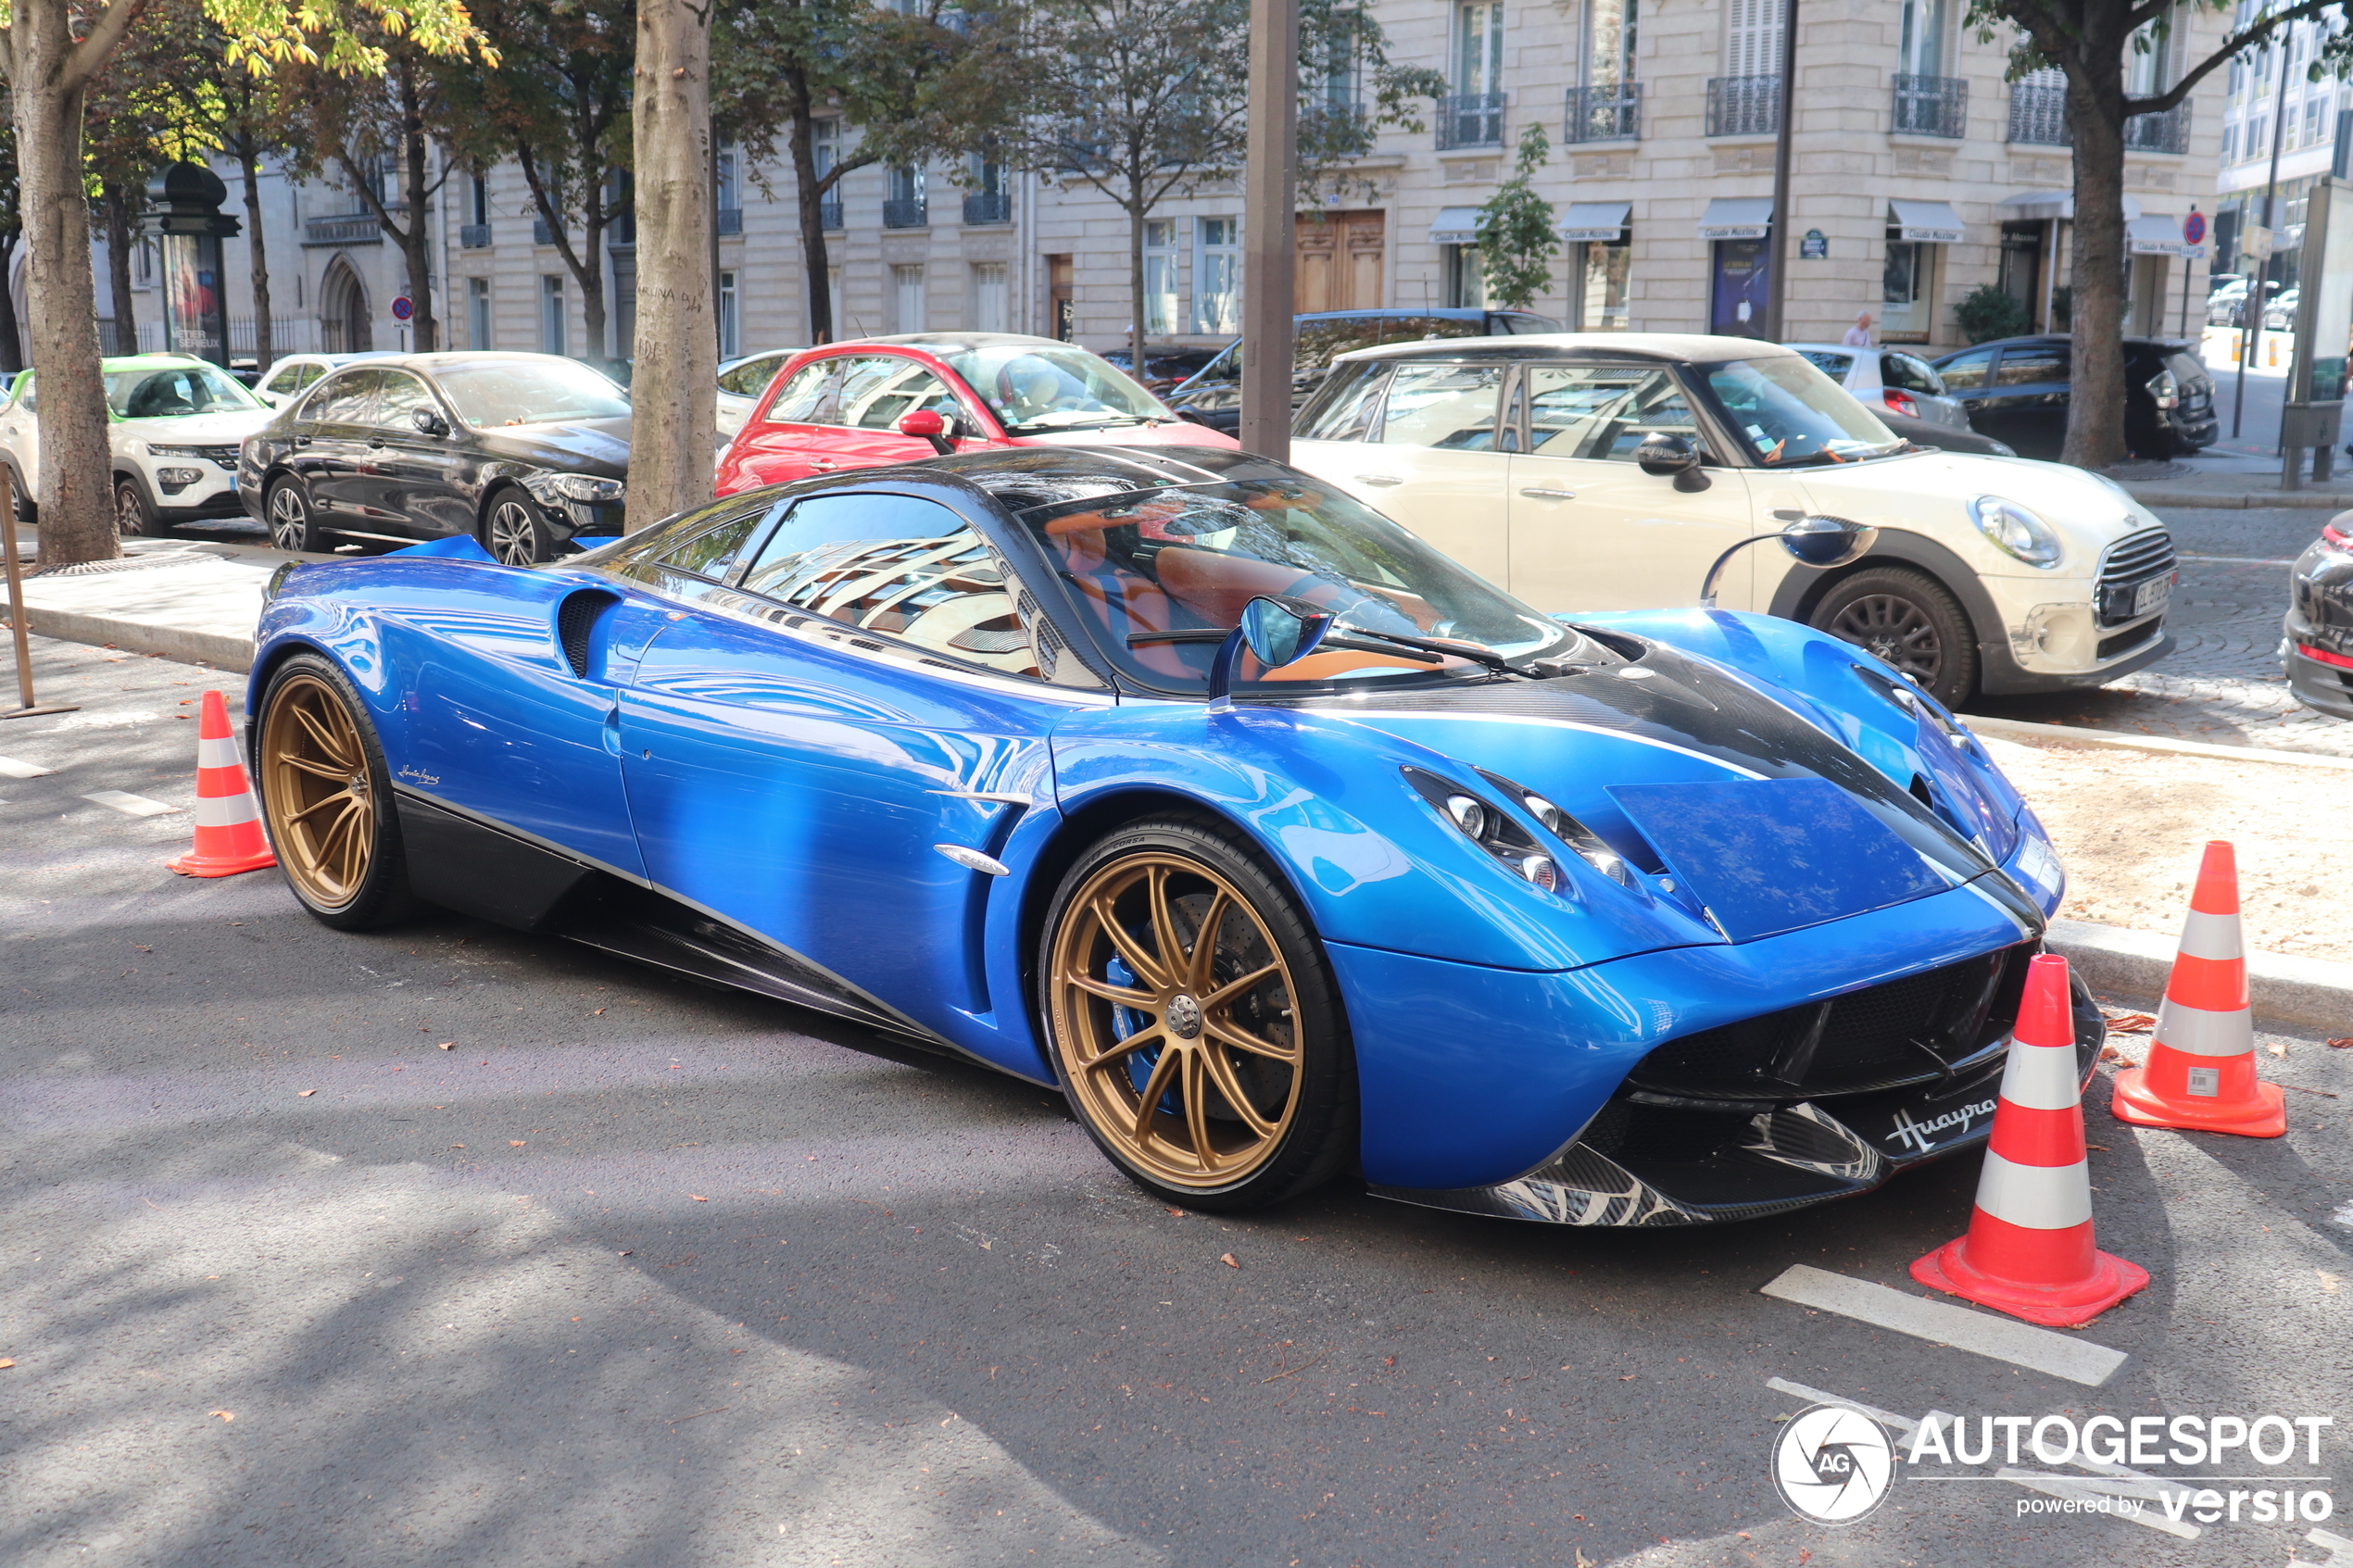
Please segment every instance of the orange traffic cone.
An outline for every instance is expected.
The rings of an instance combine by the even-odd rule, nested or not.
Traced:
[[[194,846],[190,853],[169,863],[169,869],[182,874],[205,877],[225,876],[272,866],[277,863],[264,834],[258,808],[232,733],[224,702],[217,689],[203,694],[199,732],[197,794]]]
[[[1969,1232],[1912,1263],[1910,1273],[1919,1283],[2034,1323],[2054,1326],[2081,1326],[2149,1283],[2145,1269],[2095,1248],[2077,1060],[2072,1035],[2068,964],[2063,957],[2045,954],[2032,960],[1999,1094]]]
[[[2284,1090],[2257,1079],[2252,1022],[2233,846],[2225,840],[2208,843],[2196,883],[2177,960],[2169,978],[2146,1064],[2117,1073],[2109,1112],[2120,1121],[2141,1125],[2278,1137],[2286,1130]]]

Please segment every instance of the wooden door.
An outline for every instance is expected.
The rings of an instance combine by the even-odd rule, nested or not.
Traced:
[[[1385,212],[1374,210],[1302,216],[1295,225],[1297,310],[1302,313],[1379,307],[1384,304]]]

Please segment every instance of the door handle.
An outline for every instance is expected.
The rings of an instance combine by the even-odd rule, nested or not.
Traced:
[[[367,445],[372,449],[379,449],[384,446],[385,443],[382,437],[371,437]]]
[[[311,437],[305,435],[296,435],[292,438],[292,445],[298,447],[307,446],[311,444]]]
[[[1566,500],[1577,498],[1573,491],[1539,487],[1529,487],[1520,489],[1519,494],[1523,496],[1541,499],[1555,499]]]
[[[819,471],[829,471],[839,466],[832,460],[819,458],[812,461],[812,469]]]
[[[1381,474],[1362,474],[1355,476],[1357,483],[1378,487],[1395,486],[1404,482],[1399,477]]]

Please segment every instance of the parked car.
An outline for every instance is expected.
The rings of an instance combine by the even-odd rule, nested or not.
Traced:
[[[1162,395],[1196,374],[1223,353],[1227,345],[1145,344],[1145,373],[1138,378],[1151,392]],[[1101,350],[1101,358],[1132,375],[1131,352],[1125,345]]]
[[[124,536],[152,534],[177,524],[244,514],[236,476],[238,445],[271,417],[270,408],[221,368],[192,356],[163,354],[105,358],[99,363],[108,413],[114,511],[118,528]],[[38,397],[31,370],[15,376],[0,411],[0,448],[12,474],[20,517],[34,521],[39,473]]]
[[[1721,602],[1802,621],[1870,650],[1950,706],[1975,696],[2097,685],[2158,659],[2172,645],[2162,626],[2175,556],[2165,527],[2109,481],[2079,470],[2008,458],[1914,449],[1793,350],[1739,338],[1609,332],[1387,346],[1344,357],[1298,422],[1291,460],[1380,509],[1434,546],[1549,614],[1694,604],[1710,566],[1729,546],[1814,512],[1878,528],[1870,553],[1833,571],[1808,568],[1753,548],[1730,558]]]
[[[269,373],[255,389],[258,397],[272,408],[280,408],[332,370],[346,364],[394,357],[393,351],[367,351],[345,354],[296,354],[275,358]]]
[[[1653,612],[1566,627],[1476,578],[1317,479],[1225,447],[993,449],[742,493],[548,568],[515,570],[460,536],[367,561],[287,567],[261,615],[249,689],[251,761],[281,873],[315,919],[342,931],[386,924],[418,899],[849,1020],[1059,1091],[1111,1163],[1161,1202],[1216,1212],[1262,1208],[1353,1171],[1390,1200],[1567,1225],[1667,1226],[1768,1215],[1869,1190],[1902,1170],[1983,1144],[2025,974],[2065,881],[2038,822],[1968,732],[1874,659],[1787,621]],[[2106,1028],[2080,984],[2071,1009],[2075,1068],[2090,1073]]]
[[[1302,406],[1317,388],[1335,359],[1343,353],[1390,343],[1559,332],[1558,320],[1531,312],[1449,307],[1419,310],[1378,309],[1315,313],[1294,318],[1293,409]],[[1190,418],[1230,435],[1239,429],[1241,344],[1237,338],[1207,366],[1168,394],[1168,402]]]
[[[1915,420],[1967,430],[1969,420],[1960,404],[1946,395],[1944,384],[1928,362],[1906,351],[1888,348],[1862,351],[1838,345],[1791,343],[1790,346],[1877,412],[1883,409]]]
[[[728,360],[718,367],[717,431],[722,445],[743,425],[781,365],[798,350],[784,348],[767,350]]]
[[[1152,445],[1230,442],[1189,423],[1101,358],[1075,345],[1019,334],[942,332],[860,339],[802,350],[774,375],[760,407],[721,454],[715,489],[720,495],[821,472],[908,461],[947,451],[1073,443]]]
[[[1971,428],[2008,444],[2023,456],[2056,460],[2063,448],[2070,397],[2072,344],[2069,336],[2045,334],[1997,340],[1948,354],[1933,363],[1949,394],[1968,409]],[[2137,337],[2122,340],[2126,365],[2126,440],[2134,456],[2162,461],[2200,449],[2215,442],[2220,432],[2212,380],[2192,343],[2178,339]]]
[[[2217,297],[2208,298],[2208,321],[2209,325],[2238,327],[2246,324],[2246,304],[2249,291],[2248,283],[2243,279],[2236,287],[2221,292]],[[2266,298],[2276,295],[2284,285],[2279,280],[2265,281]]]
[[[2296,309],[2300,299],[2300,288],[2291,287],[2272,296],[2264,313],[2264,325],[2267,331],[2284,331],[2292,329],[2295,325]]]
[[[1894,433],[1918,445],[1942,450],[2007,458],[2018,456],[2007,444],[1978,433],[1965,425],[1956,426],[1911,418],[1882,407],[1872,409],[1875,417]]]
[[[2293,695],[2306,706],[2341,719],[2353,720],[2353,512],[2338,514],[2322,527],[2320,537],[2296,559],[2291,572],[2291,604],[2284,616],[2280,658]]]
[[[343,368],[317,383],[245,443],[240,462],[240,493],[280,548],[317,552],[341,537],[405,544],[459,534],[475,538],[497,558],[521,565],[547,558],[568,541],[621,532],[629,450],[630,408],[626,394],[600,372],[568,358],[537,354],[468,352],[396,356]]]

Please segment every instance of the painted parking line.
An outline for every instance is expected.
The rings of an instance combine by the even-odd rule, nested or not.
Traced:
[[[150,798],[115,790],[104,790],[85,794],[81,797],[134,817],[146,817],[178,812],[181,809]]]
[[[2313,1529],[2305,1537],[2306,1542],[2331,1551],[2332,1555],[2326,1562],[2322,1568],[2346,1568],[2353,1563],[2353,1541],[2326,1530]]]
[[[2129,1358],[2124,1353],[2075,1337],[1944,1302],[1909,1296],[1886,1286],[1801,1264],[1795,1265],[1762,1287],[1760,1293],[2096,1387],[2108,1382]]]
[[[2178,554],[2176,560],[2207,563],[2275,567],[2293,567],[2297,563],[2292,559],[2281,559]]]
[[[55,772],[54,769],[0,755],[0,776],[22,779],[27,779],[48,775]]]

